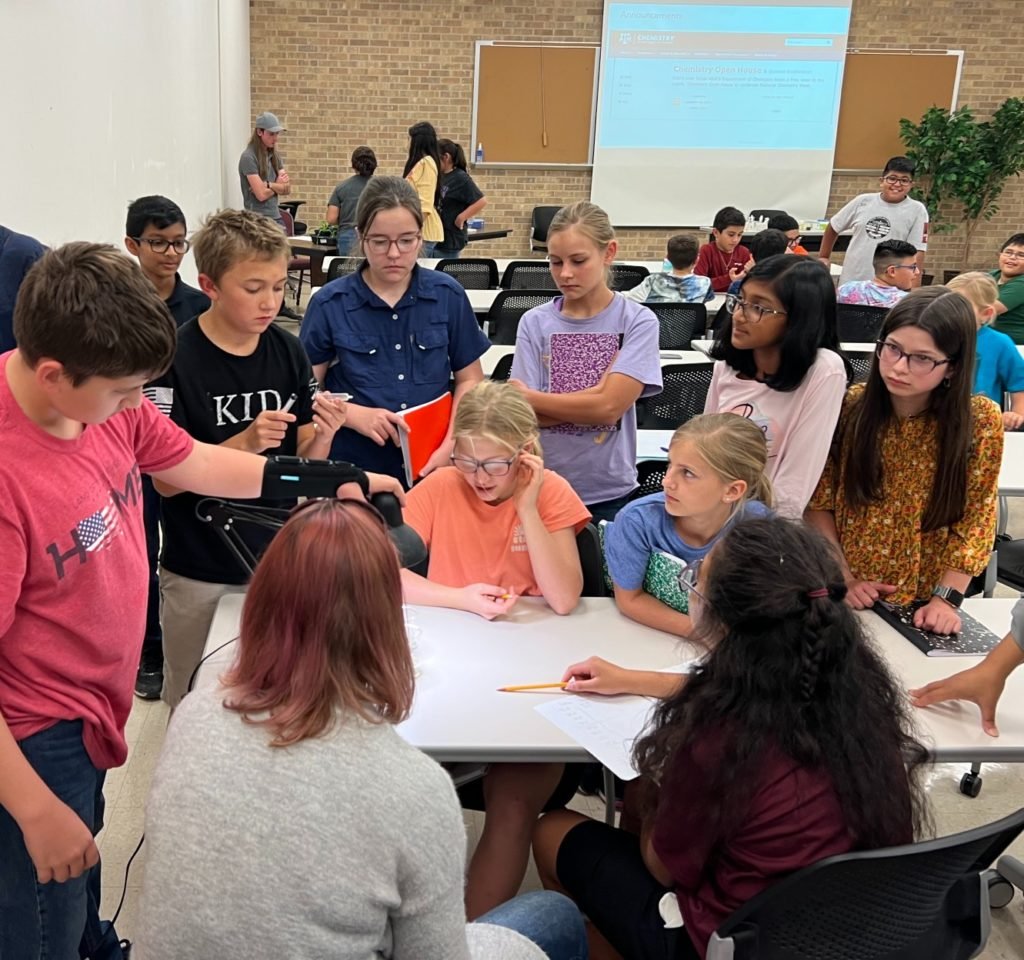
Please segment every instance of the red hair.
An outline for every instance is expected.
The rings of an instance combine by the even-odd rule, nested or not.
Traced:
[[[326,499],[302,503],[273,540],[256,569],[245,601],[240,628],[238,659],[222,680],[230,691],[223,705],[242,714],[247,722],[267,725],[273,732],[272,746],[285,746],[330,732],[340,709],[350,710],[373,722],[399,722],[408,715],[414,693],[414,671],[403,618],[399,562],[383,521],[373,508],[361,501]]]

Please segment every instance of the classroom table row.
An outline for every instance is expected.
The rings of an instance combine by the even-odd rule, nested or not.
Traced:
[[[570,616],[557,616],[539,599],[523,598],[507,616],[488,622],[468,612],[429,607],[407,607],[417,679],[415,700],[410,718],[397,728],[407,741],[441,762],[507,762],[586,761],[592,758],[583,748],[534,709],[556,697],[576,696],[562,692],[500,693],[500,686],[558,681],[567,666],[594,654],[631,668],[664,669],[699,655],[688,642],[634,622],[619,613],[612,598],[584,598]],[[1010,676],[1000,703],[1000,736],[992,739],[982,732],[977,708],[972,704],[953,704],[913,712],[921,736],[937,762],[1024,762],[1024,670]],[[872,612],[858,614],[903,689],[921,686],[977,662],[977,657],[927,657]],[[221,599],[207,642],[209,658],[199,672],[197,687],[211,686],[232,660],[244,596],[235,594]],[[967,600],[963,608],[1000,637],[1008,631],[1014,599]]]

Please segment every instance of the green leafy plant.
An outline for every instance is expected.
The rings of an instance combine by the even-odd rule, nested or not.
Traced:
[[[338,226],[329,224],[325,221],[321,221],[315,232],[316,235],[325,236],[336,237],[338,232]]]
[[[981,222],[990,220],[999,210],[998,202],[1008,179],[1024,171],[1024,98],[1009,98],[1000,105],[988,121],[977,121],[968,106],[953,113],[938,107],[930,108],[916,124],[907,119],[900,119],[900,132],[908,156],[916,162],[918,184],[912,195],[923,202],[929,210],[930,228],[935,232],[962,230],[961,268],[968,265],[972,241]]]

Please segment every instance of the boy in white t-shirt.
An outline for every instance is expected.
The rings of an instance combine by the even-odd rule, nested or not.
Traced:
[[[927,247],[928,213],[925,205],[909,197],[915,166],[913,161],[903,156],[891,158],[887,163],[880,179],[881,192],[861,194],[848,203],[831,218],[822,240],[819,257],[829,263],[835,241],[840,233],[852,230],[853,234],[842,268],[840,285],[857,280],[870,280],[874,275],[873,260],[876,244],[886,240],[904,240],[916,247],[918,269],[913,286],[919,286],[924,264],[924,253]]]

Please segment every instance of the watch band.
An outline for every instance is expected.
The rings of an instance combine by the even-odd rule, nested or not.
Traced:
[[[954,588],[946,586],[936,586],[932,592],[932,596],[938,597],[948,603],[955,608],[959,609],[964,599],[964,595],[959,591]]]

